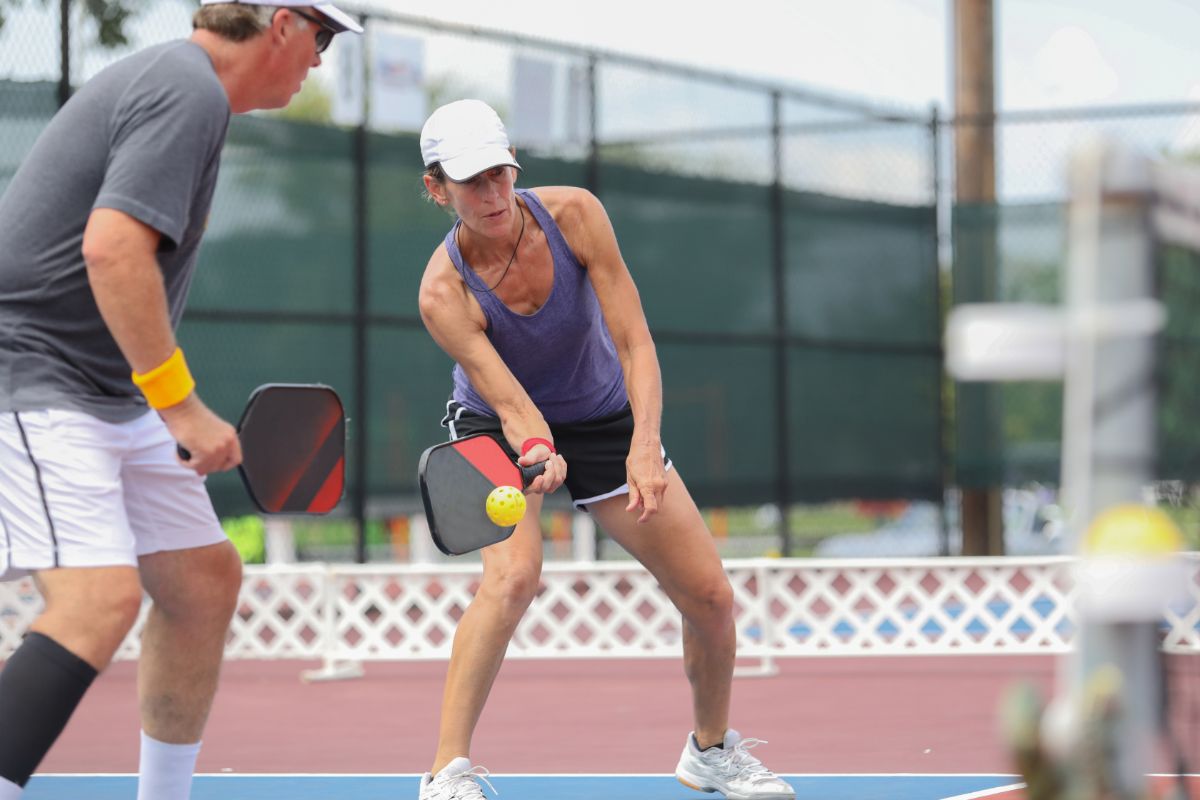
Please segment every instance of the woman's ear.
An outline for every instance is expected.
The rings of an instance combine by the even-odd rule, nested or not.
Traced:
[[[425,174],[423,179],[427,194],[440,206],[445,206],[450,202],[444,186],[428,174]]]

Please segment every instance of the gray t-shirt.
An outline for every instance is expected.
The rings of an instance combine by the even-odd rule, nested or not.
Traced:
[[[179,325],[200,243],[207,221],[230,114],[229,101],[206,52],[190,41],[176,41],[146,49],[109,66],[81,88],[47,125],[0,199],[0,412],[69,407],[112,422],[130,421],[146,411],[145,401],[130,379],[130,367],[102,319],[94,299],[81,250],[84,230],[93,208],[119,209],[161,233],[158,253],[173,324]]]

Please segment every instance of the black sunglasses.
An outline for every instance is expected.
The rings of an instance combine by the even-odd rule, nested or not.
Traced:
[[[340,31],[332,27],[324,20],[309,14],[294,7],[288,7],[287,10],[297,15],[318,25],[320,29],[316,32],[315,41],[317,55],[325,52],[331,43],[335,34]]]

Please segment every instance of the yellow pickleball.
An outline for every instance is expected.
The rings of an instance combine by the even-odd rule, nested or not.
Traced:
[[[526,509],[526,498],[521,490],[513,486],[497,486],[490,492],[486,500],[485,508],[488,518],[498,526],[505,527],[517,524],[524,516]]]
[[[1156,557],[1175,554],[1184,548],[1183,536],[1175,522],[1164,512],[1157,508],[1138,504],[1126,504],[1107,509],[1095,518],[1085,535],[1084,548],[1087,555],[1100,556]]]

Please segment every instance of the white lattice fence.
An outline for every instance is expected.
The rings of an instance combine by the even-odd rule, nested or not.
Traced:
[[[1067,648],[1073,628],[1070,616],[1070,561],[1065,559],[1014,560],[1010,559],[946,559],[913,561],[890,560],[845,562],[809,561],[800,569],[785,565],[767,569],[771,649],[776,655],[842,655],[918,653],[931,654],[1061,652]]]
[[[740,655],[761,658],[832,655],[1051,653],[1067,650],[1074,628],[1071,606],[1071,560],[1049,557],[1019,558],[888,560],[732,560],[725,562],[734,590]],[[442,659],[448,657],[456,624],[479,586],[479,565],[302,565],[285,567],[248,567],[227,650],[228,658],[291,658],[339,661]],[[636,563],[548,563],[536,598],[513,638],[508,654],[518,658],[589,657],[672,657],[681,652],[680,618],[653,579]],[[10,653],[42,604],[28,579],[0,585],[0,659]],[[1169,649],[1200,652],[1200,558],[1191,557],[1189,602],[1164,613],[1164,642]],[[137,657],[141,620],[117,653],[119,658]]]
[[[635,563],[603,564],[552,564],[545,567],[538,593],[514,635],[508,655],[520,658],[567,657],[653,657],[680,653],[682,630],[679,616],[648,572]],[[448,659],[455,626],[479,586],[479,566],[422,568],[339,567],[331,570],[334,626],[333,644],[328,657],[340,660]],[[753,585],[755,571],[731,569],[738,605],[754,604]],[[756,635],[745,631],[758,626],[757,617],[745,612],[738,614],[743,649],[756,650]]]
[[[1164,639],[1164,648],[1170,651],[1195,653],[1200,654],[1200,554],[1191,554],[1189,560],[1191,568],[1188,575],[1188,585],[1189,591],[1187,600],[1165,611],[1164,622],[1167,629]]]
[[[226,658],[323,658],[329,638],[322,626],[325,618],[323,603],[330,569],[320,564],[279,567],[246,567],[238,608],[232,623],[226,649]],[[20,638],[43,607],[41,598],[29,577],[0,585],[0,658],[5,658],[19,644]],[[135,659],[140,651],[140,639],[149,605],[144,603],[138,619],[116,654],[117,659]]]

